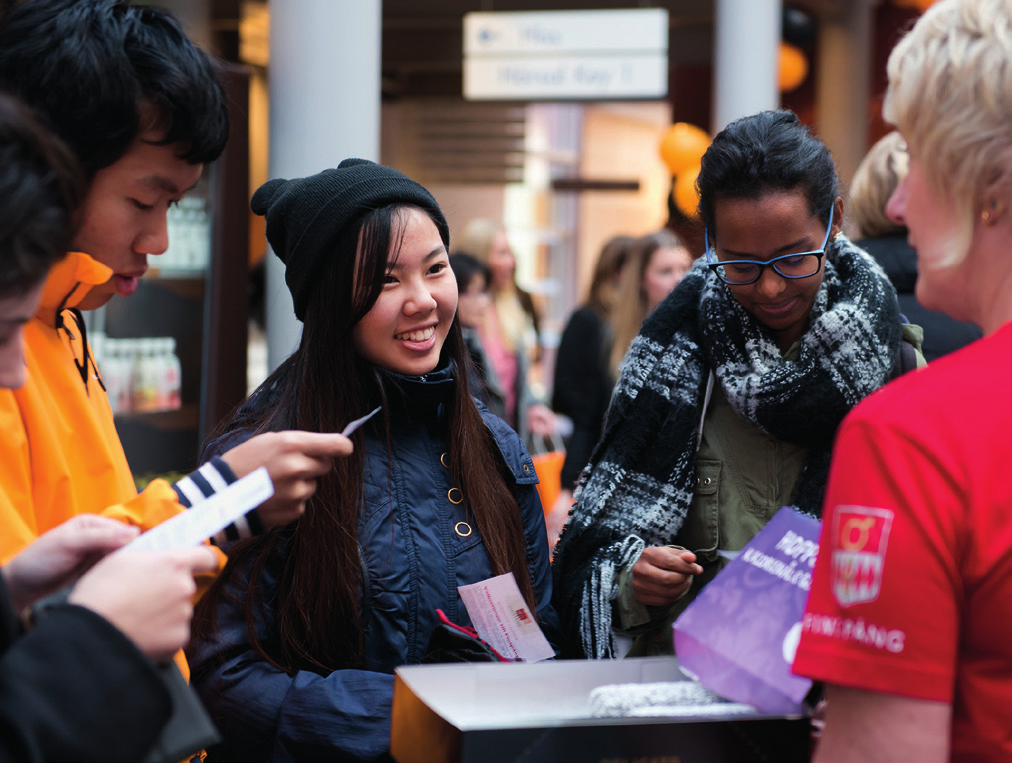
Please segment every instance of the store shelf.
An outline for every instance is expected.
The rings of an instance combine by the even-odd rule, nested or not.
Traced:
[[[163,432],[184,431],[192,431],[198,428],[200,420],[200,410],[197,404],[185,404],[180,409],[158,411],[140,412],[129,411],[117,413],[115,417],[118,427],[121,422],[147,426]]]

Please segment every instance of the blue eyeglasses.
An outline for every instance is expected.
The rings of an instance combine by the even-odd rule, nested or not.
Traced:
[[[834,210],[831,205],[828,225],[821,248],[813,251],[782,255],[765,262],[746,260],[717,261],[715,252],[708,243],[708,230],[704,227],[704,243],[708,267],[725,283],[731,285],[746,285],[756,282],[761,276],[765,268],[771,267],[782,277],[790,279],[799,279],[814,276],[819,272],[832,227]]]

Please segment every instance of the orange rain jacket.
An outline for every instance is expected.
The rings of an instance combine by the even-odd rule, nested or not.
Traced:
[[[113,414],[93,360],[71,308],[79,304],[92,286],[108,281],[113,271],[84,253],[72,252],[52,269],[46,281],[38,311],[25,328],[24,351],[27,368],[25,385],[17,390],[0,390],[0,561],[4,563],[42,533],[81,513],[98,513],[148,529],[186,509],[171,486],[163,480],[155,480],[139,495],[114,424]]]

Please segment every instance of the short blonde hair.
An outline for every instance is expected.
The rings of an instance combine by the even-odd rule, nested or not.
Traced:
[[[906,144],[899,132],[893,131],[876,142],[863,159],[855,172],[849,187],[848,216],[854,228],[854,238],[867,238],[900,235],[906,233],[906,227],[891,220],[886,213],[886,206],[893,192],[906,175],[908,168],[908,156]]]
[[[899,128],[937,197],[951,203],[957,224],[949,265],[963,260],[969,248],[976,217],[996,197],[1008,206],[1012,184],[1012,0],[941,0],[928,9],[891,53],[888,63],[889,84],[883,106],[884,117]]]

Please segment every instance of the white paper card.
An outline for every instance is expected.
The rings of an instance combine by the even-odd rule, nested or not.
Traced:
[[[196,546],[212,536],[252,509],[258,506],[274,494],[273,484],[265,467],[261,467],[185,511],[144,533],[124,548],[131,550],[166,550]]]
[[[509,573],[457,588],[475,629],[480,637],[505,657],[518,659],[524,662],[538,662],[555,656],[554,651],[541,630],[518,588],[513,573]]]
[[[370,412],[363,416],[350,422],[341,433],[341,435],[348,437],[355,431],[380,411],[383,406],[378,406]]]

